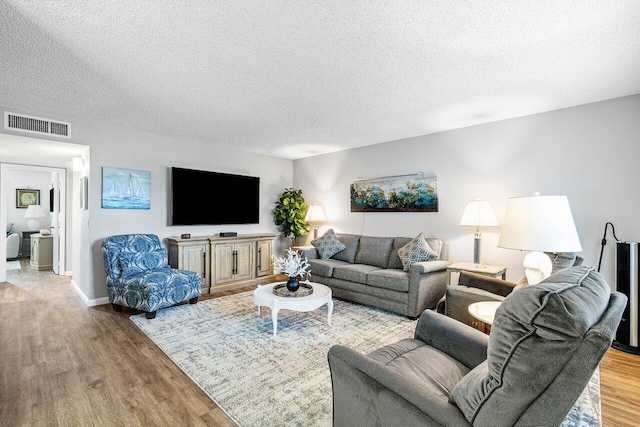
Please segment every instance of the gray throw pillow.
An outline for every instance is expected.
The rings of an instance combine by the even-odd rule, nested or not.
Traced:
[[[422,232],[421,233],[404,246],[398,250],[398,255],[403,265],[403,271],[409,271],[412,264],[419,262],[434,260],[438,259],[438,254],[431,249],[425,238]]]
[[[319,254],[322,259],[328,259],[339,252],[345,250],[346,246],[335,236],[333,229],[329,229],[324,235],[317,239],[311,241],[311,244],[315,247]]]

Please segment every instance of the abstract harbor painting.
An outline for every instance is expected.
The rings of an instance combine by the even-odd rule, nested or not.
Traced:
[[[102,208],[115,209],[142,209],[146,210],[150,209],[150,171],[144,171],[107,167],[103,167],[102,188]]]
[[[437,176],[416,178],[398,178],[375,180],[366,180],[355,182],[351,185],[351,212],[438,212]]]

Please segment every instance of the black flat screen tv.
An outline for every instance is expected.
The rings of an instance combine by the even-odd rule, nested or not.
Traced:
[[[255,224],[259,223],[260,177],[247,176],[171,167],[171,178],[170,225],[214,225]]]

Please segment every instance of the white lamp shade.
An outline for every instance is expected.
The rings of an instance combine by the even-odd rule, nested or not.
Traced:
[[[315,205],[309,206],[307,213],[305,217],[305,220],[309,222],[313,222],[326,221],[326,219],[325,215],[321,206],[317,205],[313,204]]]
[[[31,230],[36,230],[40,228],[40,222],[37,218],[46,218],[47,214],[40,205],[34,205],[29,205],[25,214],[24,217],[29,219],[27,222],[27,227]]]
[[[546,252],[580,252],[582,249],[568,201],[566,196],[530,196],[526,197],[515,197],[509,199],[500,237],[497,245],[502,248]]]
[[[28,206],[27,210],[24,216],[26,218],[45,218],[48,216],[47,214],[40,205],[33,204]]]
[[[473,201],[469,201],[466,207],[459,225],[466,226],[499,226],[494,212],[489,202],[482,200],[475,200]]]

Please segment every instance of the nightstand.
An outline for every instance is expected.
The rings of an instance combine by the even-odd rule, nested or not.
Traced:
[[[29,258],[31,255],[31,236],[40,232],[38,231],[21,231],[22,237],[22,241],[21,256],[24,258]]]
[[[501,275],[502,280],[506,280],[506,275],[507,267],[484,264],[466,263],[454,263],[447,266],[446,271],[446,282],[447,286],[451,286],[451,272],[457,272],[466,271],[489,276],[496,278]]]
[[[51,235],[31,234],[31,253],[30,268],[36,270],[50,270],[53,266],[53,236]]]

